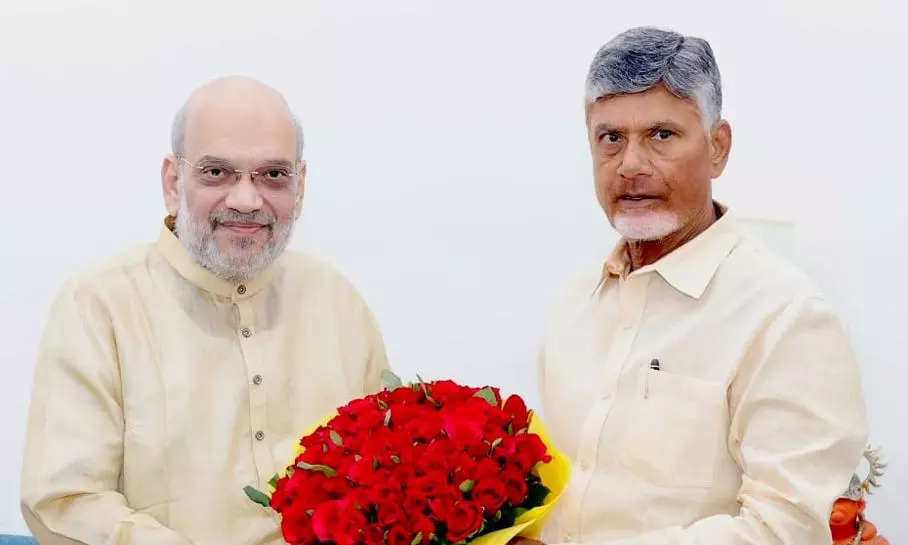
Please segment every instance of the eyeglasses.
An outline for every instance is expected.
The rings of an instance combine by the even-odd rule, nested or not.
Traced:
[[[220,185],[239,182],[245,174],[249,174],[254,184],[268,185],[279,188],[289,187],[299,176],[300,171],[283,164],[279,165],[265,165],[253,170],[243,170],[237,169],[225,161],[218,159],[206,159],[197,164],[193,163],[181,156],[177,156],[179,160],[195,170],[198,178],[204,183],[210,185]]]

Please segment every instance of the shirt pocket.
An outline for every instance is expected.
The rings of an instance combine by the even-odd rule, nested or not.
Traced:
[[[724,384],[662,371],[656,371],[646,368],[639,388],[630,407],[626,426],[619,440],[617,458],[624,467],[655,486],[668,487],[707,488],[713,486],[718,457],[726,442],[728,413],[727,406],[727,389]]]

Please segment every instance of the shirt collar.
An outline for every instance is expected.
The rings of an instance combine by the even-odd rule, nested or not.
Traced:
[[[630,266],[626,239],[621,239],[603,266],[602,284],[610,278],[621,278],[657,272],[662,278],[676,289],[695,299],[699,299],[705,291],[721,264],[738,242],[741,236],[726,206],[715,201],[715,205],[720,217],[710,227],[696,237],[654,263],[641,268],[629,274]]]
[[[250,297],[263,289],[273,278],[275,271],[274,264],[258,276],[242,283],[234,283],[221,278],[199,265],[178,239],[173,229],[173,221],[168,218],[164,223],[156,246],[168,262],[182,277],[199,287],[214,294],[236,300],[242,300]]]

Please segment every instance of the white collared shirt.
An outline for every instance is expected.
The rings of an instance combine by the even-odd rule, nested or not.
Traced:
[[[540,385],[545,417],[556,443],[574,460],[574,477],[547,532],[547,542],[647,544],[750,545],[831,543],[828,520],[833,501],[847,486],[868,439],[860,371],[847,335],[832,307],[808,278],[744,233],[726,213],[705,232],[657,262],[629,274],[625,242],[620,243],[604,267],[571,286],[553,311],[540,358]]]

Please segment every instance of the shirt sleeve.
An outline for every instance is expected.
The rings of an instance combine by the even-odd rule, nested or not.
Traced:
[[[21,482],[22,513],[30,530],[42,545],[87,544],[130,545],[191,545],[192,541],[162,525],[153,517],[135,512],[118,489],[122,467],[124,426],[116,345],[110,324],[102,305],[88,297],[81,297],[70,285],[54,300],[38,353],[27,427]]]
[[[864,398],[858,363],[846,333],[828,302],[815,296],[794,303],[776,317],[757,338],[730,389],[730,417],[729,449],[744,473],[738,497],[741,507],[737,515],[708,517],[686,527],[673,527],[609,543],[613,545],[692,545],[696,544],[755,545],[806,543],[831,543],[829,517],[834,500],[843,493],[860,462],[868,436]]]

